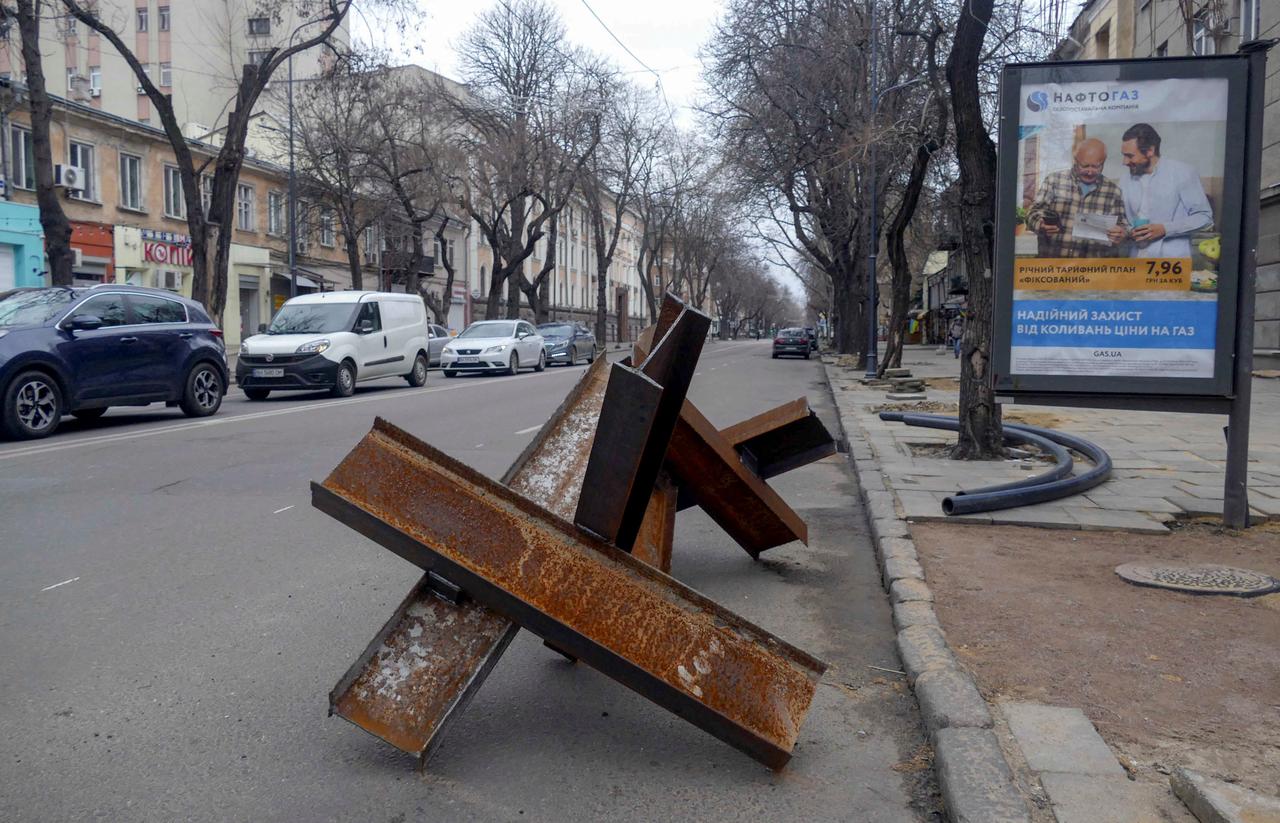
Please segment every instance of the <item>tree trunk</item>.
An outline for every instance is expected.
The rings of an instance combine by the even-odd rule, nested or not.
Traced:
[[[607,290],[605,277],[597,272],[597,296],[595,334],[597,341],[601,344],[607,343]]]
[[[486,302],[485,320],[490,320],[498,319],[502,295],[501,289],[506,279],[501,267],[501,258],[498,241],[491,239],[490,246],[492,263],[491,265],[490,280]]]
[[[505,315],[506,319],[515,320],[520,318],[520,298],[521,294],[520,285],[520,281],[523,277],[522,273],[518,270],[507,277],[507,302]]]
[[[405,275],[405,288],[407,294],[420,294],[420,279],[419,275],[424,257],[424,234],[421,221],[416,220],[412,223],[411,244],[411,252]]]
[[[912,275],[905,248],[905,233],[915,214],[932,154],[932,142],[927,140],[918,146],[901,200],[886,233],[886,244],[892,271],[891,290],[891,311],[885,356],[879,367],[878,375],[883,376],[885,369],[900,367],[908,324],[907,315]]]
[[[345,247],[351,276],[352,288],[357,291],[363,289],[362,270],[358,242],[358,236],[347,230],[344,234]]]
[[[452,304],[452,294],[455,278],[455,271],[444,232],[449,220],[446,216],[438,228],[435,235],[439,243],[441,251],[441,265],[445,268],[446,278],[440,299],[434,299],[429,295],[424,295],[424,302],[432,311],[438,324],[447,328],[449,310]]]
[[[960,14],[947,68],[955,128],[960,190],[959,222],[962,258],[969,281],[968,314],[961,346],[959,440],[951,456],[957,459],[993,459],[1003,454],[1001,416],[990,381],[992,312],[992,250],[997,159],[995,150],[982,117],[978,77],[983,43],[995,0],[970,0],[966,11]]]
[[[50,268],[50,285],[71,286],[73,281],[73,253],[70,245],[71,226],[62,208],[53,177],[53,155],[50,137],[50,123],[52,116],[52,104],[48,95],[42,66],[39,39],[40,18],[36,5],[32,0],[18,0],[17,5],[22,54],[27,73],[37,200]]]

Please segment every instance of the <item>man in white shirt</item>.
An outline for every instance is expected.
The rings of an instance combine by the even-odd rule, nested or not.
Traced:
[[[1149,258],[1191,257],[1190,234],[1213,224],[1213,215],[1197,170],[1188,163],[1160,157],[1161,138],[1153,127],[1145,123],[1132,125],[1122,136],[1122,161],[1129,171],[1119,181],[1131,230],[1130,256]]]

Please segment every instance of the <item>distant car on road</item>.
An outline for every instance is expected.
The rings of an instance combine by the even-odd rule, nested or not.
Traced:
[[[253,335],[242,343],[236,367],[236,381],[250,400],[264,400],[275,390],[328,390],[336,397],[352,396],[357,382],[394,376],[404,377],[412,387],[424,386],[427,379],[430,337],[422,298],[402,293],[355,291],[335,291],[298,296],[285,302],[264,334]]]
[[[811,351],[817,351],[818,347],[818,337],[816,333],[816,329],[813,327],[804,327],[804,330],[809,337],[810,343]]]
[[[460,371],[501,372],[513,375],[521,368],[530,367],[539,372],[544,370],[547,360],[543,339],[529,322],[520,320],[493,320],[475,322],[447,344],[442,351],[441,367],[446,377],[455,377]]]
[[[537,326],[537,331],[544,339],[547,364],[576,365],[581,359],[589,363],[594,362],[596,342],[593,333],[574,323],[545,323]]]
[[[110,406],[142,406],[158,401],[180,406],[187,416],[202,417],[218,412],[229,380],[223,335],[199,303],[168,291],[104,283],[91,288],[27,288],[0,294],[0,430],[11,439],[31,439],[51,435],[66,412],[83,420],[100,418]]]
[[[772,350],[772,356],[775,360],[782,355],[797,355],[809,359],[811,348],[810,340],[806,329],[798,328],[786,328],[779,330],[773,341]]]

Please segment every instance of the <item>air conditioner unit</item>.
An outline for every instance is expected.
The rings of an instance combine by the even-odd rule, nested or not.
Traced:
[[[89,91],[91,98],[97,98],[101,97],[102,92],[101,88],[91,88]]]
[[[136,86],[136,93],[140,95],[146,94],[146,89],[141,85]]]
[[[83,264],[83,253],[82,249],[76,248],[72,248],[71,250],[73,257],[73,268],[80,268]]]
[[[164,270],[159,272],[159,287],[165,289],[173,291],[180,291],[182,287],[182,276],[181,272],[169,270]]]
[[[70,191],[85,191],[85,170],[79,167],[65,165],[55,165],[54,183],[55,187],[63,187]]]

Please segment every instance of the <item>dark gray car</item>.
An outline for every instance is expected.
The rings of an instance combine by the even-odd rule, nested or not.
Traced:
[[[428,324],[428,341],[429,349],[428,354],[429,366],[437,368],[440,364],[441,352],[450,339],[448,330],[441,326],[436,324]]]
[[[547,364],[575,365],[583,361],[590,363],[594,361],[596,342],[593,334],[585,328],[574,323],[545,323],[538,326],[538,333],[544,338]]]

